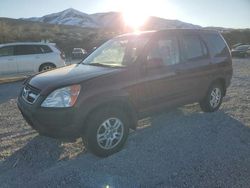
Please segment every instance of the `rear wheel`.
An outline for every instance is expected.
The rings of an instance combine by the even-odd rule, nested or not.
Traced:
[[[117,108],[102,108],[91,114],[91,116],[88,120],[88,125],[86,133],[84,139],[87,144],[87,148],[91,151],[98,156],[105,157],[117,152],[120,151],[127,139],[129,131],[129,120],[126,113],[121,110]]]
[[[48,71],[55,68],[57,67],[55,65],[50,63],[45,63],[47,64],[42,64],[39,69],[39,73],[40,72]]]
[[[200,106],[203,111],[206,112],[213,112],[218,110],[222,102],[223,96],[223,90],[221,84],[217,83],[213,84],[212,84],[207,93],[206,97],[200,102]]]

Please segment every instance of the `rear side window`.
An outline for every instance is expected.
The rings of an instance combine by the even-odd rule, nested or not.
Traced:
[[[51,48],[46,45],[39,45],[39,47],[42,53],[51,53],[52,52]]]
[[[207,44],[210,52],[211,57],[218,57],[222,55],[227,51],[227,47],[224,41],[220,35],[215,33],[206,33],[208,34],[203,34],[202,37]]]
[[[18,45],[16,46],[15,46],[14,50],[14,54],[17,55],[27,55],[34,54],[38,54],[42,53],[40,47],[39,49],[37,45]]]
[[[204,44],[197,35],[193,35],[189,34],[191,35],[183,35],[182,38],[182,46],[184,53],[184,59],[188,60],[192,60],[202,58],[207,56],[207,50]]]
[[[14,50],[13,46],[8,46],[0,48],[0,57],[3,56],[13,56],[14,54]]]

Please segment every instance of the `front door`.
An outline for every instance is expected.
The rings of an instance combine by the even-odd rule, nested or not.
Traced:
[[[5,46],[0,48],[0,76],[11,75],[17,74],[17,70],[16,57],[14,55],[14,50],[13,46]]]

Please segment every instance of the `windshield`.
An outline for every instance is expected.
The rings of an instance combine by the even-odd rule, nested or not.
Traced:
[[[108,41],[102,45],[97,49],[82,62],[84,64],[100,66],[119,67],[125,67],[134,62],[137,58],[141,49],[144,47],[148,40],[148,39],[144,37],[140,37],[136,36],[138,37],[124,37],[112,39]]]

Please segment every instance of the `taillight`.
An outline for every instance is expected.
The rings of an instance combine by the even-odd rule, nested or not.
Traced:
[[[65,59],[65,55],[62,51],[60,54],[60,56],[64,61]]]

